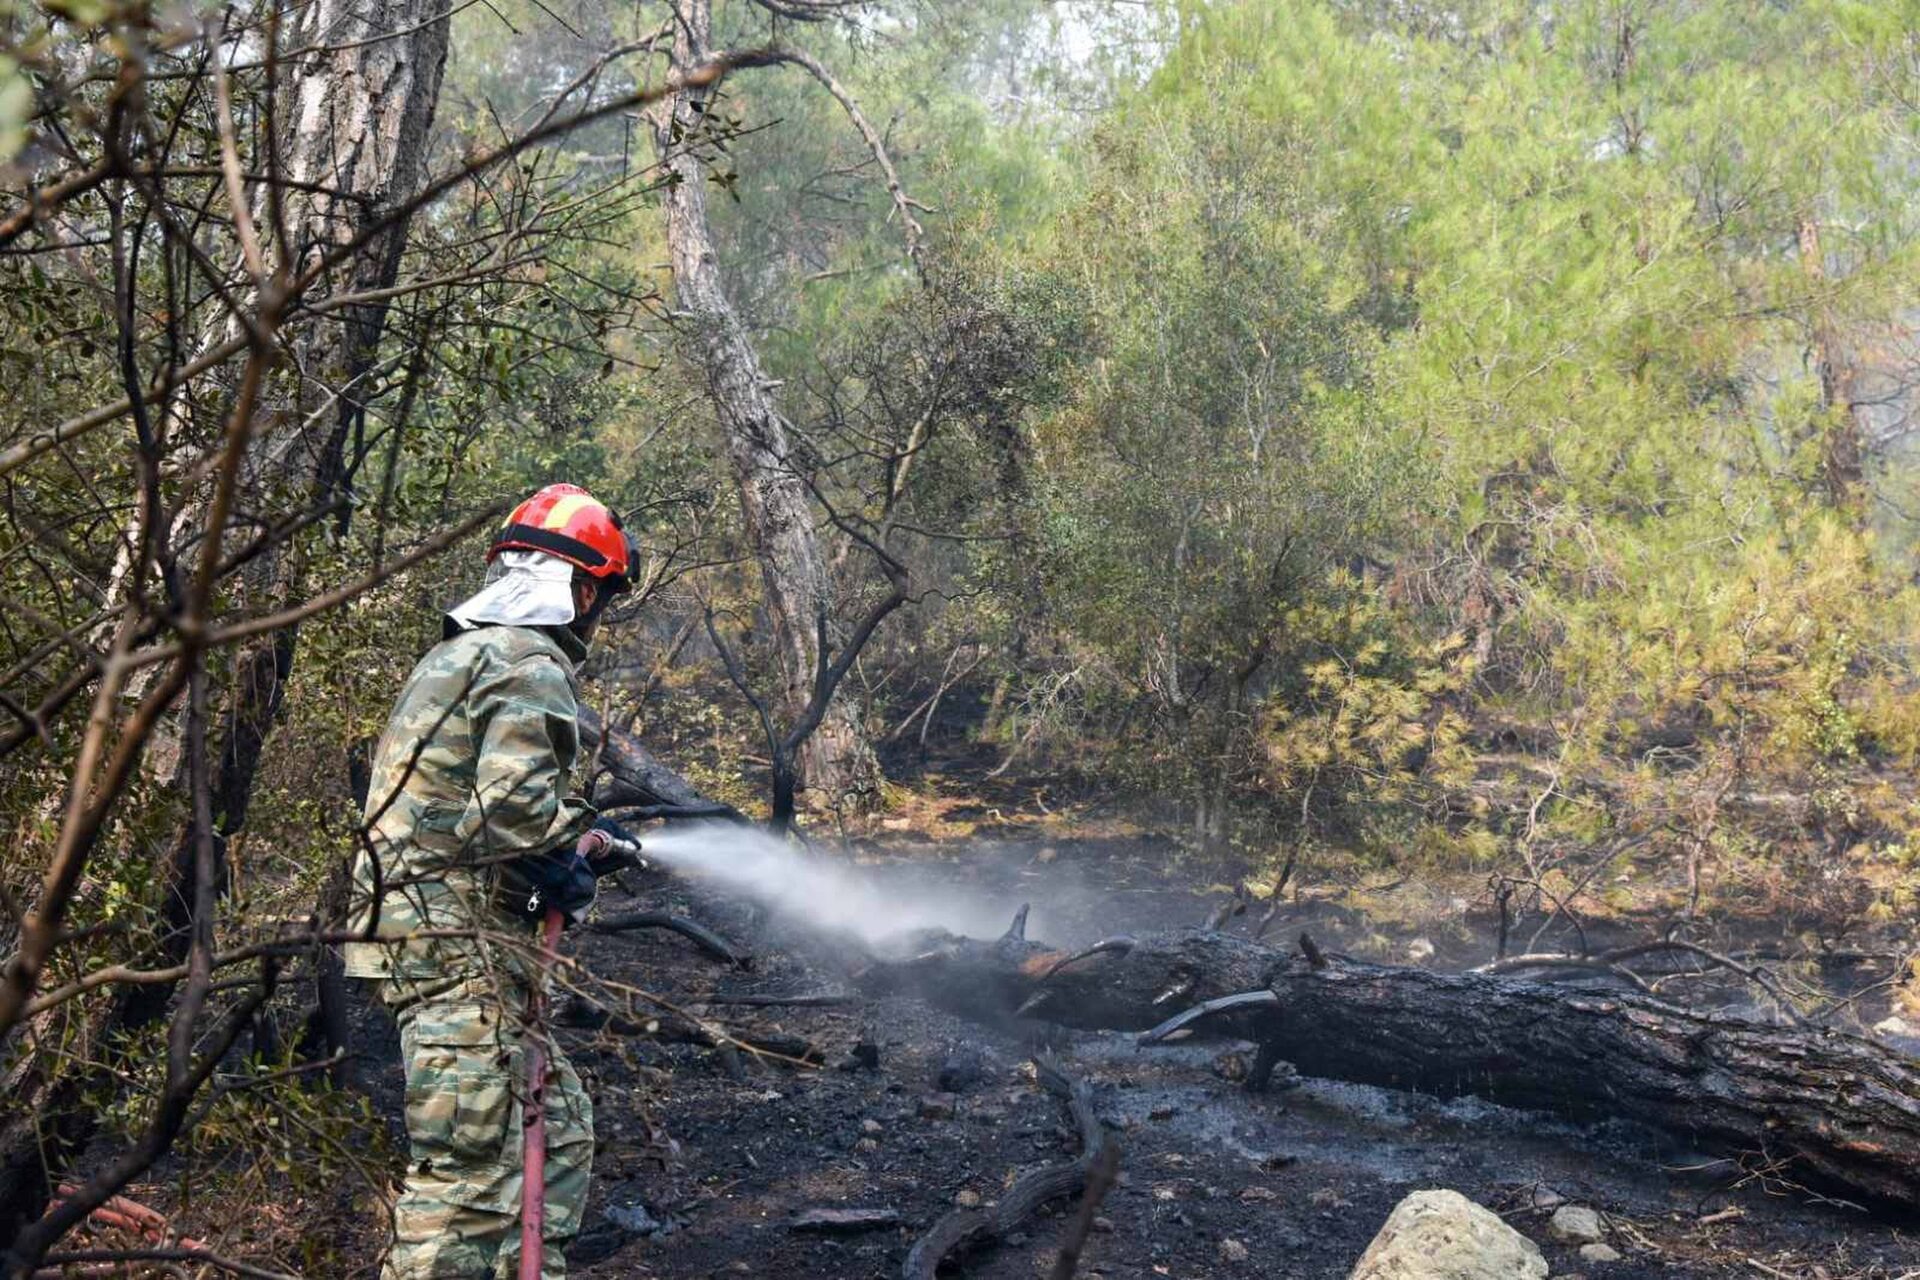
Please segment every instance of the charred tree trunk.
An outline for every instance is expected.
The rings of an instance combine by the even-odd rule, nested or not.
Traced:
[[[603,776],[594,789],[594,802],[604,810],[623,811],[647,818],[712,819],[746,823],[747,819],[730,805],[711,800],[651,754],[636,738],[617,727],[605,724],[598,712],[584,705],[579,708],[579,725],[583,744],[590,753],[595,753]]]
[[[974,1017],[1032,1016],[1082,1028],[1146,1030],[1148,1042],[1203,1020],[1177,1016],[1198,1003],[1249,992],[1203,1023],[1271,1047],[1306,1074],[1449,1096],[1467,1094],[1578,1119],[1622,1118],[1710,1146],[1783,1183],[1803,1183],[1905,1213],[1920,1209],[1920,1063],[1870,1040],[1833,1031],[1776,1026],[1727,1015],[1693,1012],[1642,994],[1587,991],[1491,974],[1448,974],[1327,957],[1312,947],[1305,958],[1215,931],[1185,931],[1113,940],[1074,955],[1007,937],[991,943],[940,937],[912,958],[876,964],[861,978],[867,987],[909,987]]]
[[[807,485],[796,467],[791,429],[779,410],[744,323],[726,293],[706,207],[706,175],[699,150],[707,98],[696,92],[667,97],[651,114],[657,149],[668,178],[663,200],[676,297],[725,438],[747,532],[759,565],[784,681],[783,708],[790,722],[805,713],[822,660],[816,639],[821,618],[831,617],[830,580],[814,528],[815,518]],[[845,698],[836,698],[801,750],[801,781],[836,807],[867,810],[878,800],[882,775],[863,723]],[[695,66],[710,53],[711,8],[708,0],[693,0],[679,7],[673,58],[678,69]]]

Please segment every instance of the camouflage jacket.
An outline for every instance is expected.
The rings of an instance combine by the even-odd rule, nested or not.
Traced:
[[[365,811],[366,840],[355,859],[349,927],[364,931],[377,913],[379,942],[353,942],[345,946],[346,973],[355,977],[450,978],[478,973],[497,952],[470,938],[417,937],[419,930],[525,930],[493,902],[502,864],[575,841],[595,815],[588,803],[568,791],[579,743],[574,668],[585,648],[562,628],[484,626],[451,635],[423,656],[405,685],[376,751]]]

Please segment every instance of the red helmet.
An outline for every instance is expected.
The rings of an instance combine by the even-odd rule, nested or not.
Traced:
[[[633,549],[617,515],[579,486],[564,483],[546,486],[514,508],[486,556],[489,562],[505,549],[540,551],[570,563],[596,579],[614,579],[614,585],[623,589],[630,581],[634,560]]]

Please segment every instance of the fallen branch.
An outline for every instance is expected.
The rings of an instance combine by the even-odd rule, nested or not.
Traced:
[[[1080,1257],[1097,1218],[1098,1210],[1107,1193],[1118,1179],[1119,1149],[1117,1143],[1107,1142],[1102,1144],[1088,1171],[1085,1192],[1057,1256],[1050,1280],[1071,1280],[1077,1269]]]
[[[1546,969],[1590,970],[1622,978],[1642,991],[1652,990],[1643,977],[1626,967],[1627,962],[1645,956],[1667,953],[1690,955],[1705,962],[1710,969],[1724,969],[1754,984],[1774,1000],[1783,1014],[1798,1026],[1805,1027],[1811,1025],[1768,974],[1756,965],[1744,964],[1732,957],[1689,941],[1678,939],[1662,939],[1623,947],[1591,955],[1576,955],[1557,953],[1530,953],[1505,958],[1477,968],[1472,972],[1494,974]]]
[[[753,1007],[838,1007],[859,1002],[859,997],[843,992],[818,992],[787,995],[771,994],[743,994],[733,995],[719,994],[703,997],[689,997],[687,1003],[726,1006]]]
[[[934,1280],[939,1266],[952,1254],[1009,1236],[1046,1203],[1078,1191],[1087,1184],[1090,1171],[1109,1149],[1118,1149],[1094,1113],[1089,1085],[1069,1078],[1049,1057],[1036,1056],[1033,1060],[1039,1084],[1066,1100],[1079,1134],[1081,1151],[1075,1160],[1038,1168],[1019,1176],[992,1208],[955,1210],[943,1216],[911,1249],[902,1268],[903,1280]],[[1117,1155],[1104,1157],[1117,1165]]]
[[[689,939],[714,958],[742,969],[751,967],[752,959],[750,954],[739,950],[717,933],[685,917],[663,912],[636,912],[588,922],[589,931],[608,935],[647,929],[663,929],[675,932]]]
[[[691,1044],[714,1050],[739,1050],[783,1060],[797,1066],[816,1066],[825,1058],[819,1049],[803,1037],[777,1031],[727,1030],[685,1013],[664,1011],[639,1018],[617,1014],[588,999],[576,998],[563,1005],[557,1019],[562,1025],[620,1035],[645,1036],[667,1043]]]

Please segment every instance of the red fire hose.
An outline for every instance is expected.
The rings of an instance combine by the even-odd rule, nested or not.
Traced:
[[[545,1141],[544,1104],[547,1068],[543,1037],[546,1019],[546,980],[555,955],[563,920],[560,910],[548,908],[542,923],[540,964],[529,1002],[529,1017],[523,1052],[527,1069],[523,1124],[523,1185],[521,1205],[522,1229],[519,1280],[541,1280],[544,1251]]]

